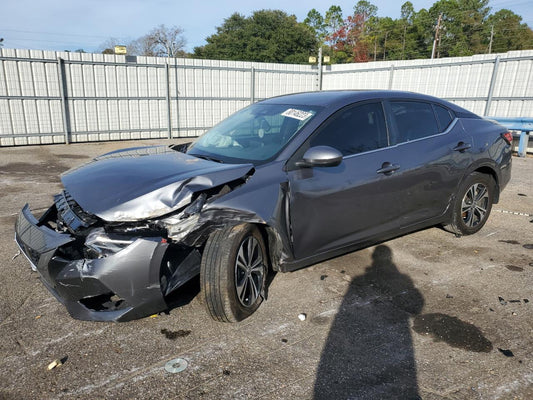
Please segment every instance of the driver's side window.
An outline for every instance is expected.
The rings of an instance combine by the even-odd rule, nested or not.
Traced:
[[[345,156],[351,155],[373,150],[388,146],[387,132],[383,108],[381,102],[375,102],[349,106],[337,112],[324,123],[310,138],[308,148],[321,145],[329,146],[339,150]]]

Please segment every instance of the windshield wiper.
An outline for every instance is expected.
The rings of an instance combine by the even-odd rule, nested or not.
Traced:
[[[219,159],[209,156],[203,155],[191,154],[195,157],[219,163],[223,163],[223,161]]]

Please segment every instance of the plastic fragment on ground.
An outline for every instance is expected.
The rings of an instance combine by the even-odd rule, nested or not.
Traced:
[[[58,359],[57,359],[53,361],[47,366],[48,371],[49,370],[51,370],[57,367],[62,365],[63,364],[62,360]]]

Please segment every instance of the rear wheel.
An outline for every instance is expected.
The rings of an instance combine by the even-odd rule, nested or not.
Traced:
[[[469,235],[478,232],[484,225],[489,217],[493,202],[494,196],[495,184],[494,180],[490,175],[474,172],[465,179],[458,192],[453,207],[453,212],[451,224],[445,226],[448,230],[459,235]]]
[[[268,263],[266,249],[259,229],[249,223],[214,231],[207,240],[201,263],[201,288],[209,312],[213,319],[224,322],[237,322],[246,318],[256,311],[263,300]]]

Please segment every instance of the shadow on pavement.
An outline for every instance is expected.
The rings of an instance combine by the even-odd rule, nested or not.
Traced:
[[[410,329],[409,318],[421,313],[424,303],[422,295],[414,286],[408,275],[401,274],[393,262],[392,253],[389,247],[381,245],[374,249],[372,265],[366,268],[365,274],[353,279],[333,323],[325,346],[322,353],[314,389],[315,399],[419,399],[415,360]]]

